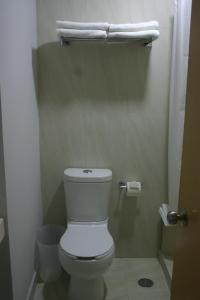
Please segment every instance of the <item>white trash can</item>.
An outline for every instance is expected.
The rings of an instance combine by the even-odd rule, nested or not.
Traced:
[[[39,228],[37,232],[37,244],[36,242],[38,260],[37,264],[37,268],[39,272],[40,278],[45,282],[52,282],[58,280],[62,272],[62,269],[59,261],[58,252],[58,248],[60,240],[66,229],[62,226],[58,225],[47,224],[49,225],[44,225]]]

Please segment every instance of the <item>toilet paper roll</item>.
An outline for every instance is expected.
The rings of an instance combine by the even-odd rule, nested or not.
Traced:
[[[129,197],[138,197],[140,195],[142,187],[141,182],[135,181],[131,181],[133,182],[127,182],[127,186],[126,195]]]

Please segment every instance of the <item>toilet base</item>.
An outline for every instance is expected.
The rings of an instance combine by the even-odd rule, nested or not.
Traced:
[[[103,300],[105,295],[105,288],[104,281],[102,276],[97,278],[87,279],[87,280],[73,276],[71,276],[69,287],[69,291],[68,298],[70,300]]]

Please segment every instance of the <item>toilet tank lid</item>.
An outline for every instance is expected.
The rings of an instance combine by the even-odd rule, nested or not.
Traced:
[[[112,177],[112,171],[108,169],[100,169],[84,168],[86,169],[80,168],[67,168],[64,172],[64,180],[68,181],[81,182],[104,182],[111,181]]]

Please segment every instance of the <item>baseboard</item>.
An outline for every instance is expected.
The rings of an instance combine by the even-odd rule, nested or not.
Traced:
[[[37,281],[37,274],[38,273],[34,272],[29,286],[27,294],[25,300],[32,300],[33,296]]]

